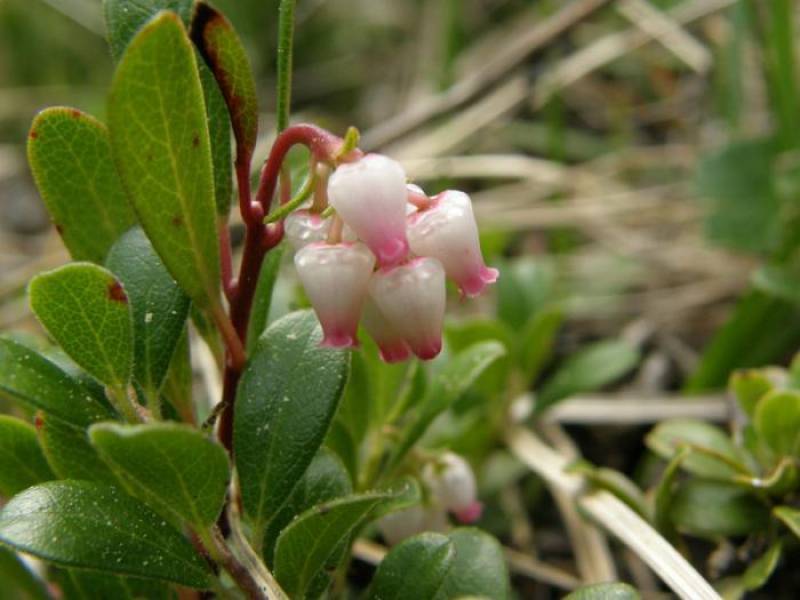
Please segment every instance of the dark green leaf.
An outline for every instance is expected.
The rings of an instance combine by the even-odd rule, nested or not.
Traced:
[[[303,311],[290,314],[273,323],[261,337],[242,376],[239,388],[234,427],[235,456],[245,510],[254,521],[258,531],[264,528],[288,498],[297,482],[308,467],[322,442],[335,412],[347,378],[349,359],[347,352],[319,347],[322,337],[321,329],[312,311]]]
[[[190,424],[195,423],[194,407],[192,395],[192,373],[190,348],[187,329],[185,327],[172,357],[162,391],[164,396],[183,421]]]
[[[221,311],[219,246],[217,236],[210,141],[203,96],[193,49],[179,18],[174,13],[161,12],[140,31],[129,45],[117,68],[109,100],[109,127],[114,158],[123,181],[144,229],[166,266],[185,291],[201,308]]]
[[[467,596],[473,596],[500,600],[504,600],[510,597],[509,577],[501,546],[495,538],[476,528],[458,528],[447,534],[455,549],[455,559],[451,568],[433,600],[445,600]]]
[[[109,254],[106,265],[117,277],[125,289],[132,310],[134,337],[134,378],[144,389],[149,396],[157,394],[166,375],[169,364],[185,325],[189,309],[189,300],[166,269],[142,230],[136,227],[125,234],[115,243]]]
[[[205,101],[214,179],[214,195],[217,215],[225,221],[230,210],[231,197],[233,190],[233,179],[231,151],[231,131],[230,120],[227,106],[215,78],[203,61],[198,57],[197,64]]]
[[[273,564],[274,547],[280,533],[295,517],[317,505],[345,496],[352,493],[352,484],[348,474],[341,462],[332,452],[322,448],[294,489],[290,497],[280,510],[270,522],[265,534],[263,553],[268,564]]]
[[[133,360],[133,339],[131,311],[126,293],[119,281],[107,269],[88,263],[73,263],[36,276],[29,285],[30,304],[36,316],[49,333],[78,365],[106,385],[123,389],[130,380]]]
[[[35,409],[40,409],[49,414],[74,425],[85,426],[96,421],[113,417],[113,413],[100,402],[89,387],[79,380],[69,375],[55,364],[30,348],[9,338],[0,338],[0,395],[23,403]]]
[[[393,548],[381,562],[372,581],[368,597],[371,600],[402,600],[406,598],[433,598],[447,577],[455,561],[455,547],[447,536],[437,533],[424,533],[408,539]]]
[[[670,460],[683,446],[691,450],[682,463],[682,467],[697,475],[710,478],[729,479],[738,474],[746,473],[741,452],[726,433],[714,425],[689,419],[675,419],[660,423],[646,436],[646,442],[649,448],[666,460]]]
[[[522,330],[530,318],[534,314],[551,299],[553,293],[555,274],[554,269],[546,262],[528,257],[524,257],[501,267],[501,276],[498,282],[498,316],[506,323],[516,331]]]
[[[35,486],[14,497],[0,512],[0,541],[18,550],[29,553],[49,562],[69,567],[79,567],[126,575],[165,580],[196,588],[208,588],[210,578],[207,568],[188,540],[145,506],[113,486],[79,481],[56,481]]]
[[[521,336],[519,356],[519,362],[527,381],[531,382],[535,381],[550,359],[552,355],[555,343],[555,339],[563,321],[564,316],[560,306],[550,306],[538,311],[527,323],[522,331]]]
[[[50,480],[55,478],[46,461],[38,442],[34,428],[30,425],[18,419],[5,415],[0,415],[0,495],[8,498],[25,489],[35,484]]]
[[[215,522],[222,508],[229,479],[229,466],[225,449],[195,429],[182,425],[167,423],[128,426],[110,423],[94,424],[90,431],[91,442],[127,490],[172,521],[185,521],[199,528],[207,527]]]
[[[188,26],[192,15],[193,0],[103,0],[108,40],[113,58],[116,62],[122,57],[125,50],[138,31],[154,16],[161,10],[171,10],[178,14],[185,25]]]
[[[800,392],[775,390],[762,398],[757,404],[754,417],[755,428],[761,440],[779,456],[797,456],[800,452]]]
[[[119,235],[136,221],[113,164],[107,129],[97,120],[75,109],[57,107],[47,109],[38,114],[32,125],[28,140],[28,158],[36,183],[53,221],[73,259],[102,263],[108,250]]]
[[[79,427],[54,419],[43,413],[37,413],[37,430],[42,448],[46,458],[53,471],[62,479],[74,479],[112,483],[116,483],[116,479],[110,470],[100,458],[90,443],[85,428]]]
[[[266,328],[271,305],[274,287],[280,270],[281,261],[286,249],[286,244],[282,243],[268,252],[262,264],[255,293],[248,327],[247,338],[248,352],[252,352],[257,341]]]
[[[234,133],[241,156],[251,156],[255,146],[258,126],[258,110],[255,84],[249,62],[243,46],[229,21],[219,12],[205,2],[198,2],[192,25],[191,35],[217,80],[229,109]]]
[[[620,583],[601,583],[581,587],[564,597],[564,600],[639,600],[641,597],[637,590],[628,584]]]
[[[158,581],[128,577],[124,577],[97,572],[75,569],[64,569],[59,572],[59,583],[64,591],[66,600],[95,600],[99,599],[118,600],[174,600],[174,594],[171,594],[167,583]]]
[[[773,509],[773,514],[782,522],[800,539],[800,510],[793,507],[785,506],[780,506]]]
[[[544,385],[536,401],[535,412],[540,413],[566,397],[577,393],[595,390],[618,380],[636,366],[639,360],[639,351],[622,340],[605,340],[591,345],[569,357],[566,361]]]
[[[677,451],[667,465],[655,490],[654,499],[653,521],[658,531],[668,539],[672,540],[677,537],[677,532],[671,518],[670,512],[675,488],[677,484],[680,469],[684,460],[690,452],[688,448],[684,446]]]
[[[735,485],[701,480],[690,480],[683,483],[678,489],[672,501],[670,512],[672,520],[680,530],[692,535],[713,538],[717,536],[741,536],[756,531],[761,531],[768,525],[769,513],[768,507],[750,493]]]
[[[0,581],[4,582],[0,590],[0,599],[5,600],[52,600],[47,591],[46,584],[37,577],[19,558],[16,554],[6,548],[0,547]]]

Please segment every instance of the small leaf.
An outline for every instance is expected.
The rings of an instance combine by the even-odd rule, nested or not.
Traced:
[[[564,318],[563,312],[559,306],[550,306],[538,311],[526,324],[521,334],[519,362],[527,381],[533,382],[537,379],[552,355],[556,337]]]
[[[726,433],[717,427],[700,421],[685,419],[675,419],[660,423],[646,436],[646,443],[651,450],[666,460],[670,460],[681,448],[686,447],[691,451],[682,462],[682,467],[690,472],[704,477],[720,479],[729,479],[737,475],[748,472],[742,461],[741,452]]]
[[[516,331],[522,330],[532,314],[536,313],[552,298],[555,281],[555,271],[551,264],[544,261],[527,257],[515,260],[512,264],[501,267],[501,276],[498,282],[498,317]]]
[[[35,486],[14,497],[0,512],[0,541],[18,550],[62,566],[84,568],[133,576],[166,580],[193,588],[208,588],[210,578],[207,568],[188,540],[145,506],[113,486],[79,481],[56,481]]]
[[[199,56],[197,64],[206,107],[214,182],[214,192],[216,211],[218,216],[226,221],[230,208],[231,198],[233,191],[233,177],[231,153],[231,130],[230,119],[227,106],[217,83],[212,73]]]
[[[191,424],[195,423],[194,405],[192,395],[192,373],[190,348],[187,329],[185,327],[172,357],[163,386],[162,393],[166,399],[183,421]]]
[[[622,340],[605,340],[591,345],[571,356],[544,385],[537,399],[535,410],[538,414],[560,401],[571,395],[582,392],[595,390],[609,384],[622,377],[636,366],[640,358],[637,350]]]
[[[113,418],[113,414],[98,398],[93,390],[84,383],[67,373],[54,363],[28,347],[7,337],[0,337],[0,396],[23,403],[74,425],[84,426],[99,420]]]
[[[389,510],[401,508],[418,500],[419,489],[415,486],[409,486],[398,491],[374,492],[346,497],[317,506],[300,516],[284,529],[278,539],[275,551],[275,577],[290,598],[305,598],[310,587],[319,573],[336,567],[340,561],[342,549],[348,545],[352,534],[370,515],[376,516],[380,509]]]
[[[602,583],[585,586],[579,588],[565,596],[563,600],[640,600],[641,597],[635,588],[627,584],[613,582],[615,583]]]
[[[110,94],[108,109],[113,156],[127,191],[144,229],[164,263],[187,294],[203,309],[220,310],[220,267],[209,134],[202,91],[193,49],[179,18],[174,13],[161,12],[140,31],[129,45],[117,68]]]
[[[776,390],[769,393],[761,399],[755,409],[754,422],[755,428],[759,436],[767,446],[780,456],[797,456],[800,451],[800,392]]]
[[[445,600],[467,595],[502,600],[508,599],[510,595],[509,577],[501,546],[495,538],[476,528],[458,528],[447,534],[455,549],[455,560],[446,578],[432,600]]]
[[[779,563],[782,553],[782,543],[776,542],[760,557],[749,565],[743,576],[743,583],[747,591],[754,591],[765,585]]]
[[[72,108],[57,107],[44,110],[34,119],[28,139],[28,158],[37,186],[54,223],[73,259],[102,263],[108,250],[120,234],[134,224],[135,218],[113,164],[107,129],[103,124],[86,114]]]
[[[279,274],[282,259],[286,249],[286,244],[282,243],[268,252],[262,264],[255,293],[248,327],[247,340],[248,352],[252,352],[256,343],[266,328],[272,302],[273,290]]]
[[[347,378],[349,359],[347,352],[319,347],[323,335],[313,312],[303,311],[289,314],[273,323],[261,337],[242,376],[239,387],[234,426],[234,442],[236,465],[240,479],[243,504],[248,515],[254,520],[257,532],[267,525],[288,498],[297,482],[308,467],[322,442],[335,412]]]
[[[768,525],[769,515],[768,508],[752,494],[736,486],[728,484],[701,480],[690,480],[683,483],[678,489],[672,501],[670,510],[671,518],[680,530],[692,535],[713,538],[717,536],[741,536],[756,531],[762,530]]]
[[[93,425],[90,431],[91,442],[127,490],[160,513],[173,521],[185,521],[200,528],[213,524],[219,515],[224,501],[229,479],[229,466],[227,456],[223,448],[192,427],[169,423],[125,426],[111,423]]]
[[[134,361],[133,370],[134,378],[149,395],[155,395],[160,388],[179,339],[183,332],[189,309],[189,300],[166,269],[142,230],[136,227],[123,235],[114,245],[109,254],[106,265],[116,276],[122,284],[131,306],[134,336]]]
[[[244,156],[251,156],[255,146],[258,126],[258,110],[255,84],[247,55],[235,31],[228,20],[219,12],[205,2],[197,2],[192,28],[191,36],[216,78],[229,109],[234,133],[240,153]]]
[[[797,538],[800,538],[800,510],[787,506],[777,506],[773,511],[774,516],[784,523]]]
[[[30,304],[39,321],[62,348],[77,364],[104,384],[118,388],[125,387],[130,380],[133,360],[133,340],[131,312],[126,293],[119,281],[107,269],[88,263],[73,263],[36,276],[29,285]]]
[[[352,493],[352,484],[349,476],[341,462],[333,453],[326,449],[322,448],[300,480],[287,501],[271,521],[265,534],[264,543],[264,556],[269,565],[273,564],[274,547],[281,532],[295,517],[317,505],[345,496]]]
[[[52,418],[45,414],[37,413],[37,431],[42,448],[48,463],[54,472],[62,479],[74,479],[112,483],[116,483],[116,479],[111,471],[100,458],[90,443],[85,428],[75,426]]]
[[[755,413],[755,408],[758,402],[764,395],[776,386],[771,379],[767,370],[763,369],[749,369],[734,373],[730,379],[729,388],[736,398],[740,406],[745,413],[752,420]]]
[[[753,491],[762,492],[774,497],[778,497],[783,496],[795,489],[800,478],[800,474],[794,460],[790,457],[783,457],[772,470],[760,476],[737,475],[733,480],[752,489]]]
[[[5,415],[0,415],[0,495],[8,498],[33,485],[55,478],[46,461],[38,442],[34,428],[21,420]]]
[[[120,0],[103,0],[107,33],[112,56],[116,62],[122,57],[128,45],[140,29],[161,10],[171,10],[179,15],[184,24],[188,26],[192,14],[193,0]]]

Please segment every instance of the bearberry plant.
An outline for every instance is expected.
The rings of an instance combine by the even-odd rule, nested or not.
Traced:
[[[470,464],[455,452],[424,450],[417,444],[429,427],[505,350],[497,341],[482,341],[451,352],[429,375],[420,362],[440,355],[448,279],[455,283],[451,295],[476,296],[497,279],[497,271],[484,265],[469,196],[451,189],[431,196],[409,183],[399,162],[360,150],[355,128],[341,138],[313,124],[288,124],[293,2],[283,1],[279,21],[277,132],[267,151],[257,150],[258,111],[255,87],[243,47],[227,19],[209,4],[189,0],[105,1],[108,42],[117,67],[108,97],[106,124],[74,108],[47,108],[34,119],[27,144],[31,168],[52,220],[75,262],[34,277],[29,286],[30,305],[49,339],[14,333],[0,337],[0,393],[15,404],[15,416],[0,416],[0,495],[7,500],[0,512],[0,556],[38,596],[116,598],[198,597],[305,598],[345,593],[352,544],[358,536],[379,536],[392,547],[362,591],[372,598],[508,597],[508,581],[502,553],[494,538],[472,526],[482,510]],[[270,300],[285,248],[294,250],[294,271],[313,310],[297,310],[269,323]],[[190,349],[210,347],[222,380],[221,396],[205,406],[192,383]],[[240,260],[232,250],[230,199],[236,195],[244,234]],[[307,165],[294,169],[286,157],[295,148],[306,148]],[[250,187],[253,160],[265,160],[255,186]]]

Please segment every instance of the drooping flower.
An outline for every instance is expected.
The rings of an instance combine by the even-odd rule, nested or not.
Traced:
[[[384,362],[391,363],[404,361],[411,357],[412,351],[400,332],[386,317],[377,306],[369,294],[363,308],[361,322],[367,332],[378,345],[381,358]]]
[[[469,196],[463,192],[450,190],[442,193],[435,197],[430,207],[412,213],[408,218],[408,238],[411,249],[415,255],[434,257],[441,262],[448,276],[455,281],[466,296],[473,297],[479,295],[487,285],[495,282],[498,276],[498,271],[485,265],[479,243],[478,231]]]
[[[331,219],[324,219],[318,214],[305,209],[295,211],[286,216],[284,227],[286,237],[295,251],[299,250],[309,244],[315,242],[321,242],[325,240],[331,227]]]
[[[357,328],[375,262],[374,256],[363,244],[346,242],[335,244],[317,242],[304,246],[295,256],[295,264],[299,277],[322,326],[324,337],[321,345],[332,347],[350,347],[357,346]]]
[[[372,299],[391,325],[400,333],[416,356],[425,360],[432,359],[440,352],[442,344],[442,329],[446,302],[445,275],[443,267],[438,260],[427,257],[419,257],[399,266],[379,269],[370,280],[369,289]]]
[[[432,497],[455,516],[461,523],[473,523],[480,518],[482,511],[482,505],[477,499],[477,486],[474,474],[470,465],[460,456],[451,452],[446,452],[435,461],[425,465],[422,475],[423,480],[430,490]]]
[[[399,163],[383,155],[370,154],[355,162],[339,166],[329,179],[327,192],[330,203],[345,222],[376,256],[380,266],[392,266],[400,264],[408,255],[408,242],[406,236],[406,205],[407,195],[405,174]]]

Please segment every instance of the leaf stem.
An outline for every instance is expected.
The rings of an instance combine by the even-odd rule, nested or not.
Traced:
[[[110,386],[106,388],[106,394],[114,408],[130,423],[141,423],[142,419],[134,404],[125,387]]]
[[[316,173],[312,166],[309,176],[306,179],[302,187],[294,197],[286,203],[282,205],[271,213],[265,219],[265,223],[272,223],[281,220],[287,216],[309,198],[314,191],[317,180]]]

